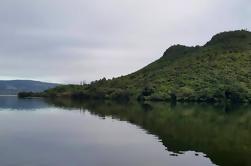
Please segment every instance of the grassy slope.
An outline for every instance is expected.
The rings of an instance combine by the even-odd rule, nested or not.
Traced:
[[[124,98],[129,96],[133,96],[143,100],[165,100],[176,99],[182,101],[211,101],[213,102],[226,99],[226,98],[235,102],[244,101],[251,101],[251,32],[242,30],[242,31],[225,32],[214,36],[205,46],[189,47],[178,45],[173,46],[168,49],[161,58],[142,69],[134,73],[110,80],[103,79],[83,87],[71,86],[73,87],[61,87],[47,91],[47,94],[55,94],[56,91],[58,95],[63,94],[78,94],[75,96],[84,97],[111,98]]]

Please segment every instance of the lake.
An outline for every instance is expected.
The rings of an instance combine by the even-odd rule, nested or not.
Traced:
[[[14,96],[0,96],[0,166],[53,166],[57,165],[64,166],[165,166],[210,166],[214,165],[227,166],[251,166],[251,107],[247,105],[242,106],[195,104],[146,103],[128,102],[94,101],[76,101],[64,99],[45,100],[37,98],[31,99],[19,99]]]

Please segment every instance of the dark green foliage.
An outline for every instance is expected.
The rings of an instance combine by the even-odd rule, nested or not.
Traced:
[[[129,98],[137,98],[140,100],[158,100],[186,102],[251,102],[251,32],[242,30],[240,31],[224,32],[216,35],[204,46],[189,47],[178,45],[173,46],[168,49],[161,58],[138,71],[129,75],[107,80],[105,78],[98,81],[93,82],[89,85],[72,87],[73,86],[65,86],[60,92],[57,88],[47,91],[46,94],[54,93],[57,95],[62,96],[66,93],[71,94],[82,92],[91,98],[96,98],[113,99],[121,93]]]
[[[18,95],[19,98],[24,98],[33,96],[33,93],[31,92],[20,92]]]
[[[41,93],[27,92],[21,92],[19,93],[18,94],[19,99],[20,98],[24,98],[35,97],[40,97]]]

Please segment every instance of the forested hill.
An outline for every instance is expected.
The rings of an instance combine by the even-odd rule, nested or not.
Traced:
[[[50,88],[53,88],[58,85],[58,84],[42,82],[38,81],[24,80],[0,80],[0,95],[15,95],[19,93],[20,92],[24,91],[41,92]]]
[[[215,102],[228,100],[234,102],[251,102],[251,32],[243,30],[238,31],[224,32],[213,36],[211,40],[203,46],[190,47],[179,45],[175,45],[167,49],[161,58],[140,70],[129,75],[109,80],[103,79],[93,82],[89,85],[79,86],[63,86],[48,90],[42,95],[47,96],[69,96],[87,98],[127,99],[130,98],[136,98],[140,100],[163,100],[211,102]]]

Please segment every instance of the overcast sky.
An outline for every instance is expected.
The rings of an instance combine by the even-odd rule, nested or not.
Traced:
[[[139,69],[162,56],[163,52],[170,46],[174,44],[182,44],[190,46],[195,45],[204,45],[215,34],[222,31],[241,29],[251,29],[251,0],[0,0],[0,79],[31,79],[54,82],[69,83],[79,83],[81,80],[90,81],[104,77],[110,78],[127,74]]]

